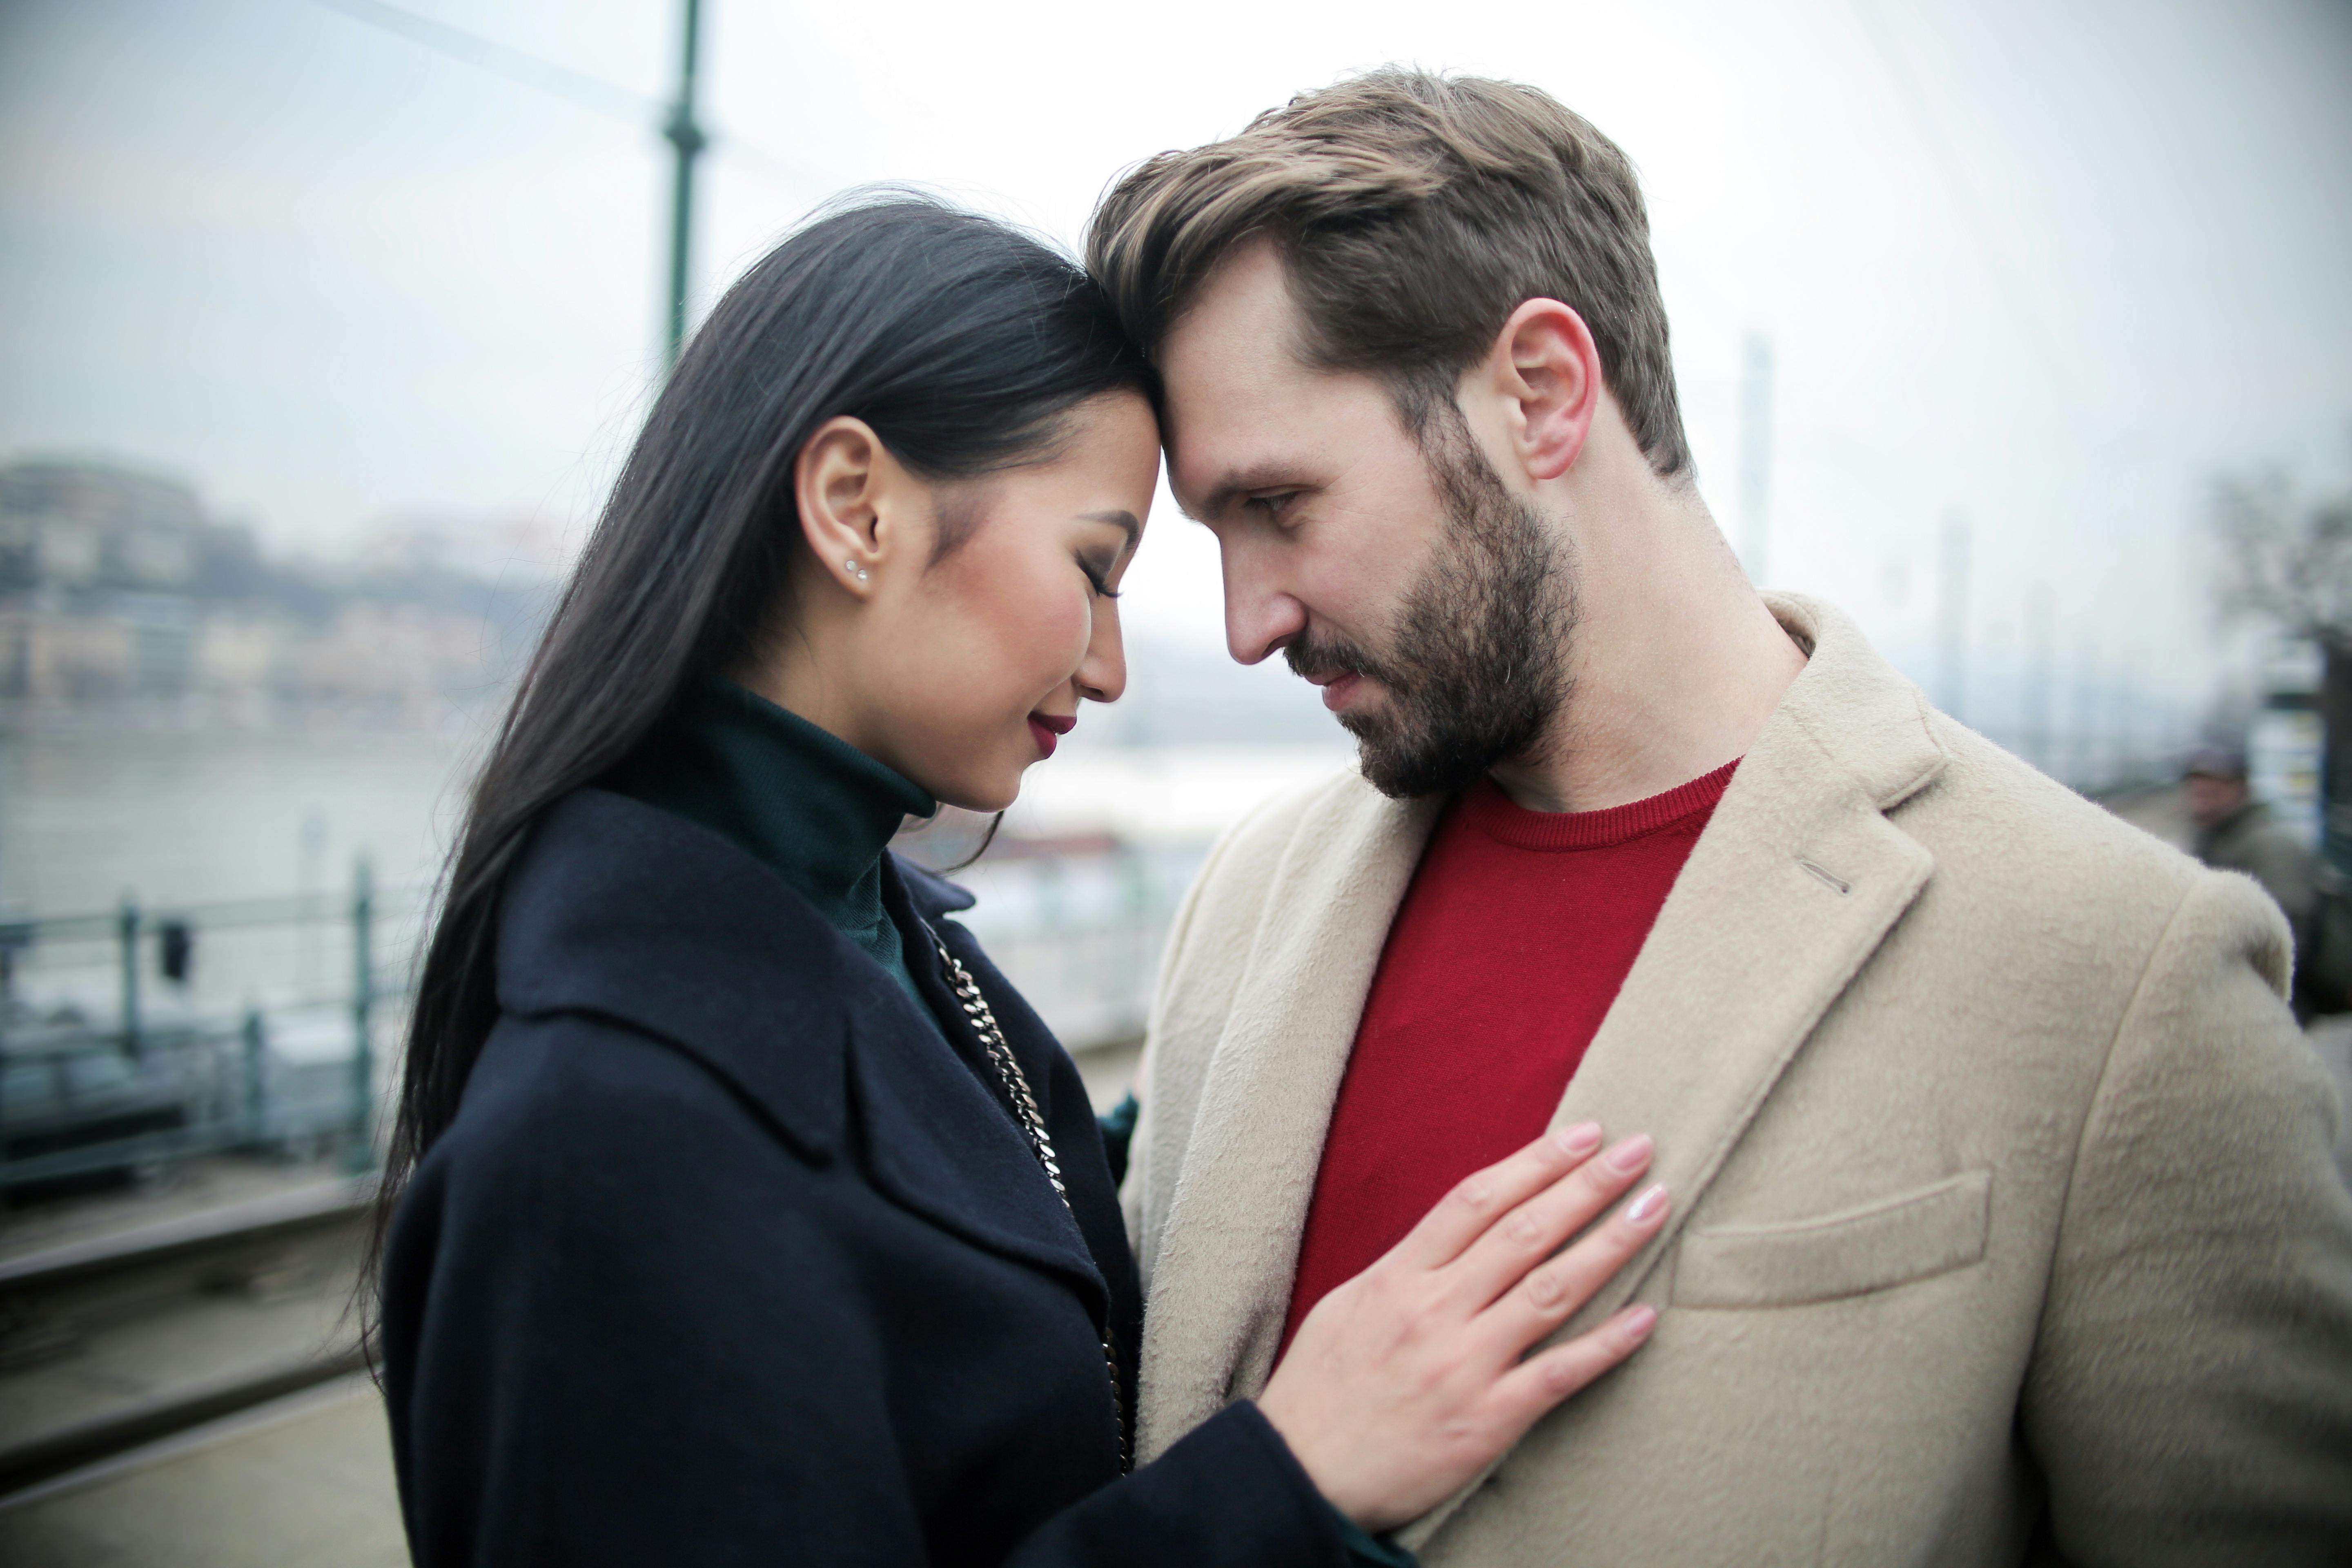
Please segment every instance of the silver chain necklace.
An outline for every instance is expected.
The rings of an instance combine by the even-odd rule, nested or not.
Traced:
[[[945,971],[950,986],[1003,1086],[1035,1159],[1076,1225],[1077,1219],[1066,1191],[1053,1142],[1030,1085],[988,1003],[970,972],[933,933],[932,943]],[[1123,1471],[1130,1459],[1125,1407],[1119,1383],[1114,1336],[1107,1324],[1101,1336]]]

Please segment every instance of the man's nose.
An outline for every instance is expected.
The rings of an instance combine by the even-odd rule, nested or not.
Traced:
[[[1304,630],[1307,617],[1303,606],[1277,574],[1269,552],[1245,542],[1220,541],[1229,654],[1237,662],[1248,666],[1262,661]]]

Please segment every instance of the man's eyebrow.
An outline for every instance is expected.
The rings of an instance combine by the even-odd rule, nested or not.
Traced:
[[[1253,491],[1276,489],[1299,483],[1293,465],[1278,460],[1269,460],[1248,467],[1226,470],[1197,506],[1181,508],[1188,516],[1202,520],[1218,517],[1228,510],[1236,498]]]
[[[1080,514],[1083,521],[1100,522],[1122,529],[1129,537],[1121,553],[1130,553],[1137,548],[1141,530],[1141,522],[1133,513],[1123,510],[1114,510]]]

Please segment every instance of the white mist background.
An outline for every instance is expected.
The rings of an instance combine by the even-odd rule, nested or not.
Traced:
[[[1753,332],[1777,353],[1769,582],[1836,601],[1915,676],[1932,677],[1939,531],[1958,512],[1972,531],[1968,627],[1973,688],[2015,687],[2034,601],[2046,598],[2058,697],[2126,677],[2191,712],[2246,652],[2212,626],[2196,511],[2214,469],[2277,461],[2315,484],[2341,478],[2352,432],[2352,8],[2322,1],[1782,0],[1782,4],[1194,5],[804,7],[714,0],[705,7],[703,117],[716,132],[696,234],[698,309],[824,197],[870,181],[913,182],[1076,244],[1088,207],[1116,173],[1157,151],[1226,134],[1292,93],[1386,60],[1506,76],[1544,87],[1621,142],[1643,172],[1703,491],[1737,541],[1740,353]],[[91,451],[178,473],[278,550],[332,558],[391,516],[537,517],[577,545],[658,374],[669,155],[653,123],[605,117],[308,0],[16,0],[0,6],[0,457]],[[667,0],[414,0],[408,10],[657,100],[672,91],[678,10]],[[1162,502],[1123,605],[1135,637],[1210,658],[1223,647],[1214,548]]]

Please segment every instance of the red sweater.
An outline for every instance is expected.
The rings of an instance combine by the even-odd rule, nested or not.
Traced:
[[[1549,1124],[1568,1083],[1623,982],[1673,884],[1737,767],[1737,762],[1657,796],[1604,810],[1563,814],[1526,811],[1485,780],[1457,800],[1439,821],[1390,933],[1339,1092],[1307,1222],[1283,1347],[1316,1301],[1386,1253],[1457,1181],[1532,1141]]]

